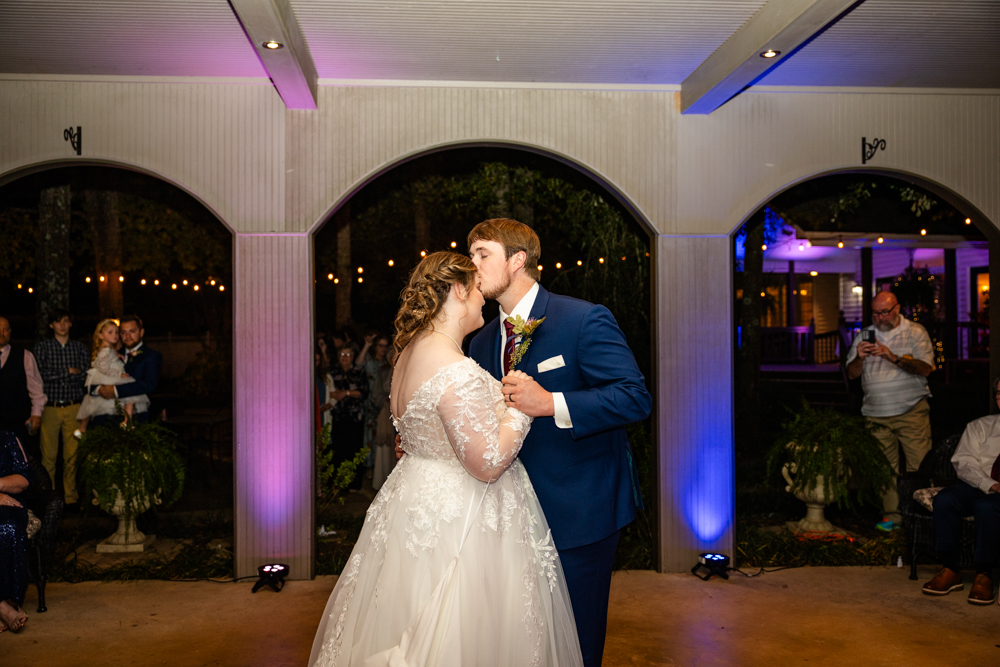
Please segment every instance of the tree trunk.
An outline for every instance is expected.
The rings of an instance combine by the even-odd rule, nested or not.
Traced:
[[[336,276],[339,280],[335,286],[336,320],[337,327],[341,327],[352,321],[351,289],[356,275],[352,272],[351,259],[351,232],[349,203],[345,203],[335,214],[332,222],[338,230],[337,235]]]
[[[430,251],[430,224],[423,201],[418,199],[415,203],[415,244],[416,242],[415,254],[418,255],[422,251]]]
[[[113,191],[99,190],[87,190],[85,194],[84,213],[91,230],[97,277],[99,304],[99,317],[104,318],[119,317],[123,315],[123,296],[122,273],[123,259],[119,215],[118,193]]]
[[[756,216],[747,223],[748,227],[744,258],[741,344],[738,361],[738,380],[736,390],[738,413],[737,426],[742,441],[756,445],[760,426],[760,371],[762,340],[761,318],[764,298],[759,295],[764,291],[763,280],[763,258],[764,226],[763,221]]]
[[[39,238],[36,277],[37,287],[36,306],[37,334],[39,338],[44,337],[47,331],[49,314],[56,308],[69,309],[69,291],[70,269],[69,237],[71,213],[71,189],[69,184],[42,189],[40,197],[39,208]]]

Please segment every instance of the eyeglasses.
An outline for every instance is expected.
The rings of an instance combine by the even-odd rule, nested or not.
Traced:
[[[354,356],[353,353],[349,352],[344,352],[346,353],[340,353],[339,357],[352,357]]]
[[[888,309],[875,311],[872,312],[873,316],[883,317],[887,316],[891,313],[897,308],[898,308],[899,304],[897,304],[892,307]]]

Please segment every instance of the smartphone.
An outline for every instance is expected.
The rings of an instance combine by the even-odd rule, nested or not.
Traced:
[[[861,331],[861,338],[863,342],[876,343],[876,332],[871,329],[866,329]]]

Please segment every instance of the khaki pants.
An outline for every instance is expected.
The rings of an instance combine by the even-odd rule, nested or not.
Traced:
[[[58,453],[60,427],[63,435],[63,487],[66,504],[78,502],[78,495],[76,481],[76,456],[78,441],[73,434],[79,425],[76,415],[80,408],[80,403],[64,407],[45,406],[43,413],[40,434],[40,446],[42,457],[42,463],[56,488],[56,466]]]
[[[889,417],[866,417],[869,423],[881,425],[888,428],[873,430],[873,435],[882,443],[886,457],[897,473],[899,473],[899,446],[902,446],[906,460],[907,473],[916,471],[932,446],[931,429],[929,418],[929,403],[923,399],[907,412],[901,415]],[[901,518],[899,511],[899,497],[895,482],[882,494],[884,518],[900,524]]]

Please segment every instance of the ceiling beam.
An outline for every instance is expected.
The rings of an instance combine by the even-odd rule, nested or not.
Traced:
[[[860,4],[859,0],[770,0],[682,82],[680,112],[687,114],[708,114],[721,106],[768,70],[776,65],[854,5]],[[770,49],[781,53],[773,58],[764,58],[760,54]]]
[[[292,109],[317,109],[317,73],[302,33],[288,0],[229,0],[250,41],[287,108]],[[282,49],[266,49],[263,44],[272,40],[282,45]]]

